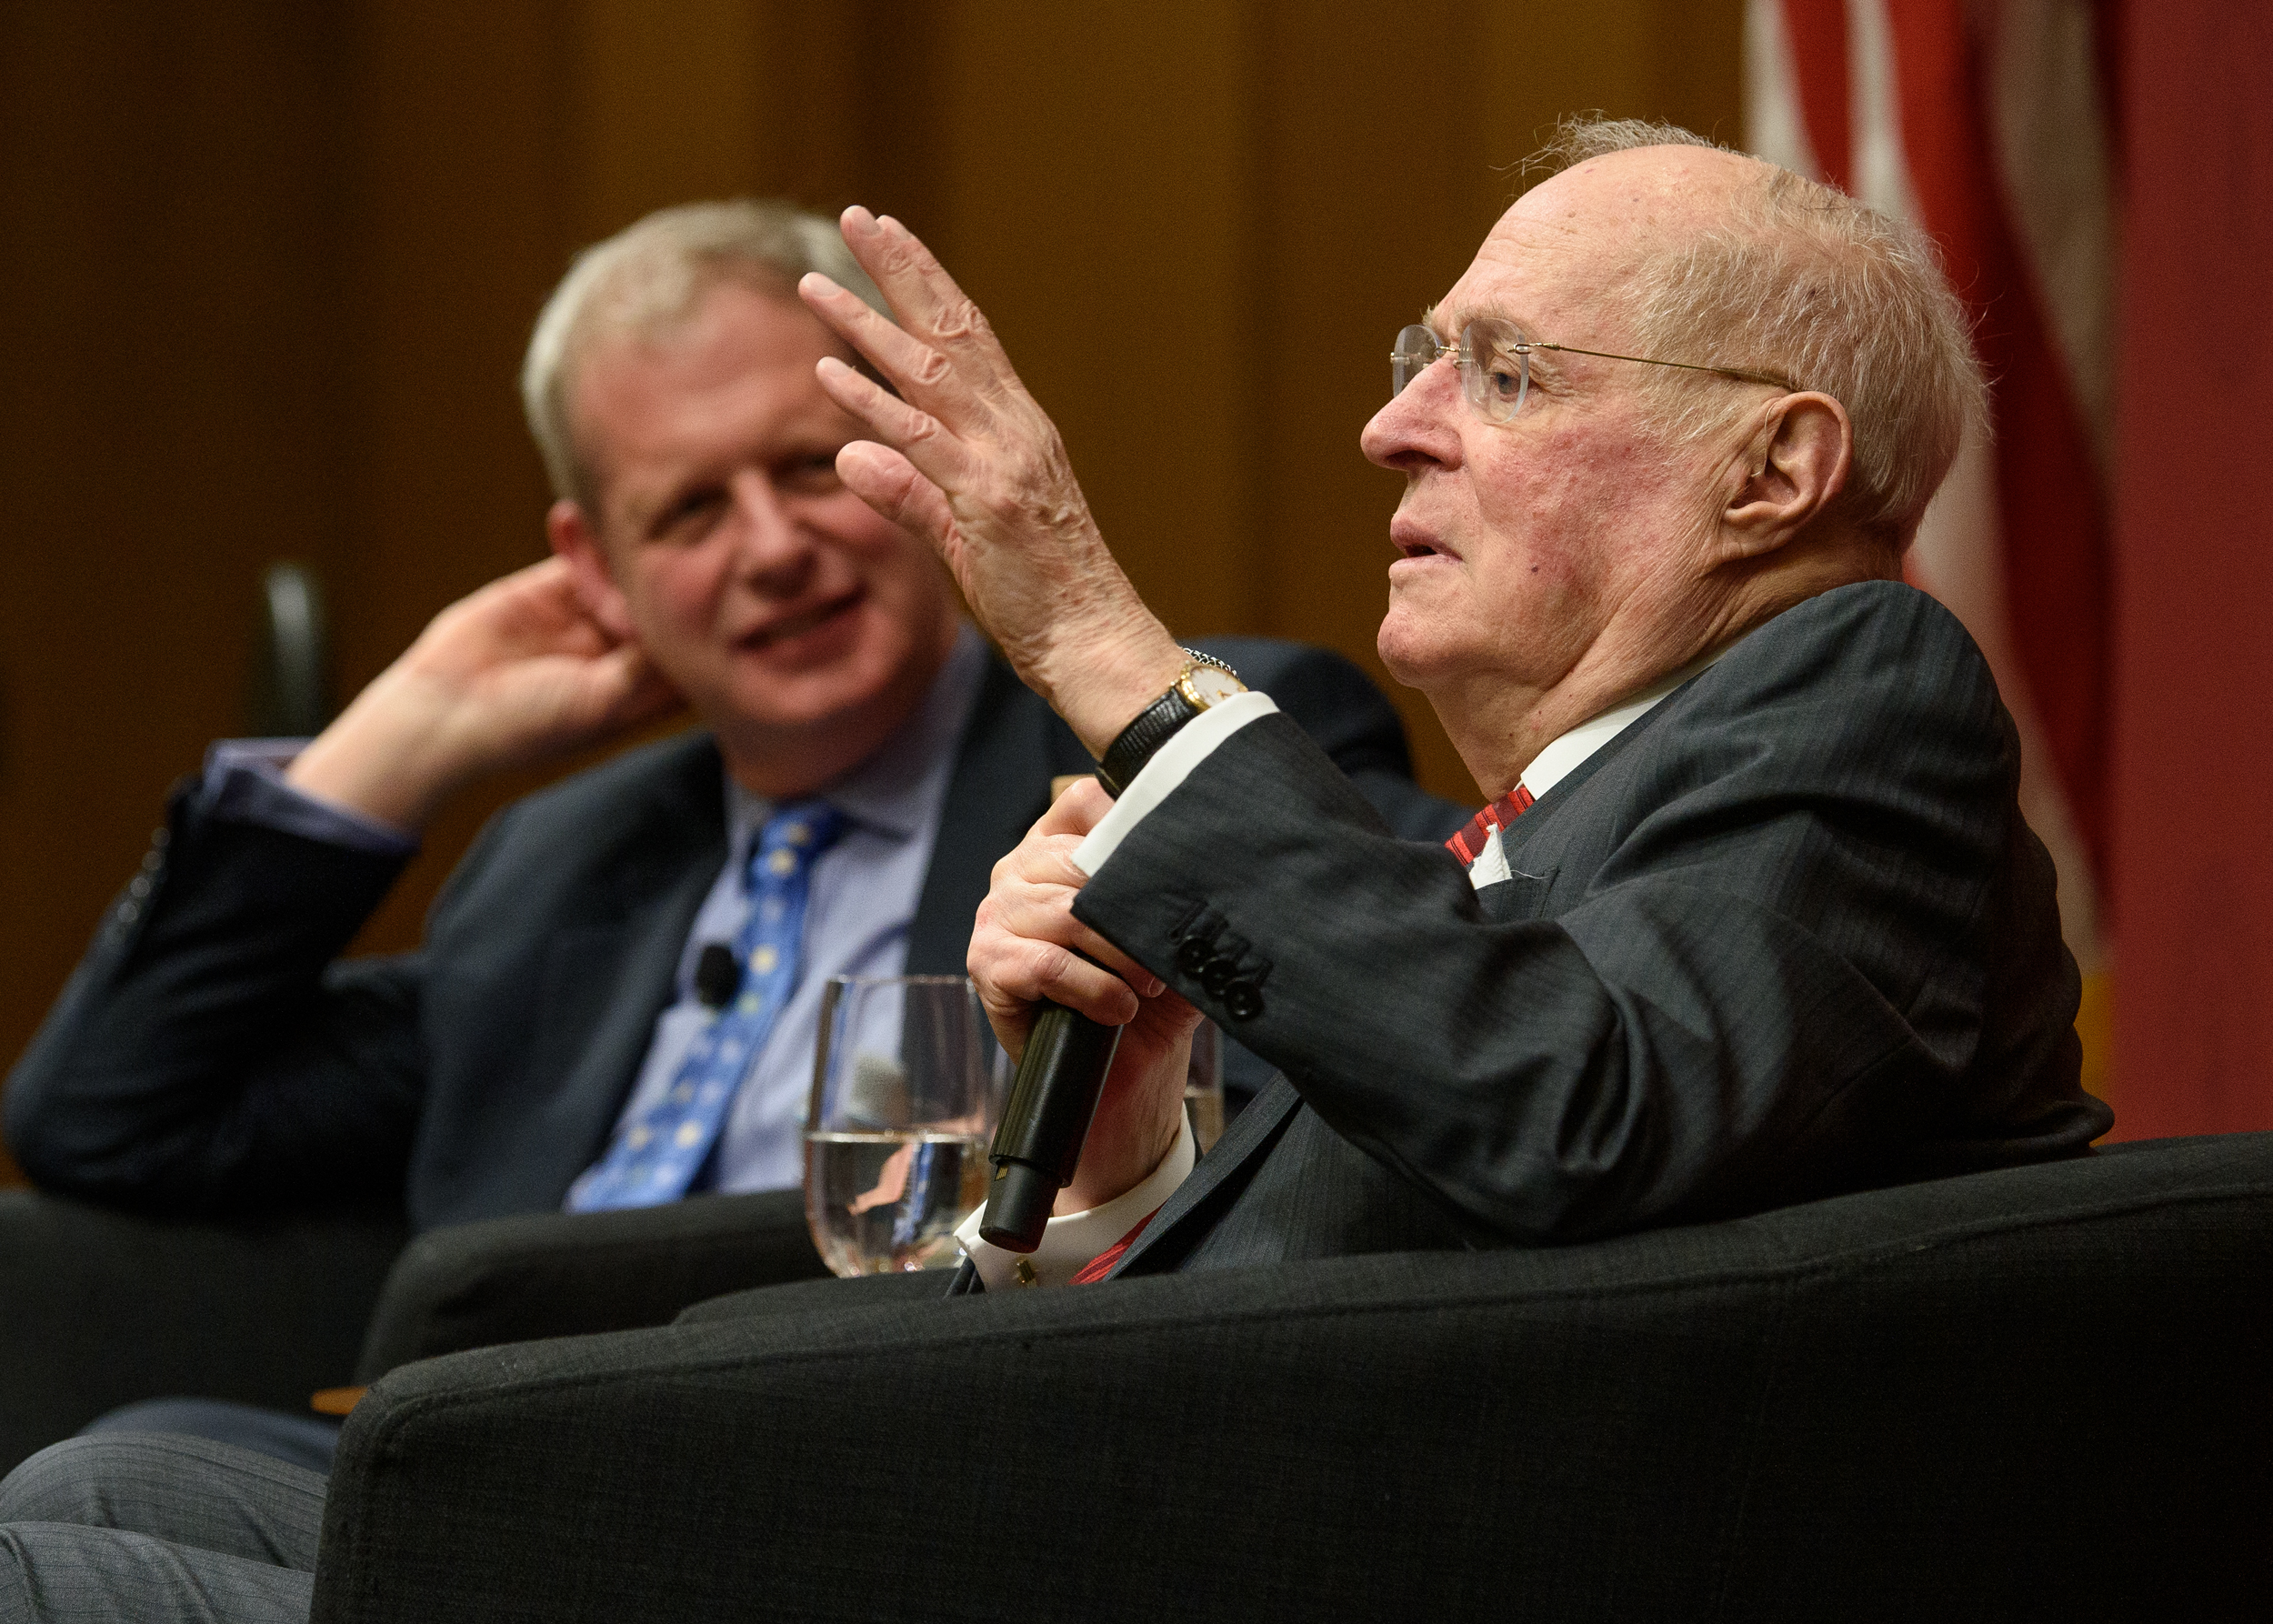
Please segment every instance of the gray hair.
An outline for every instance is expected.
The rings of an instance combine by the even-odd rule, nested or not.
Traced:
[[[624,334],[651,336],[686,319],[704,295],[721,283],[735,283],[794,302],[796,283],[806,272],[820,271],[890,318],[881,294],[847,251],[836,223],[783,202],[744,199],[666,207],[579,253],[539,315],[521,368],[521,390],[526,419],[556,496],[591,508],[591,477],[575,441],[571,400],[576,372],[596,338]]]
[[[1951,288],[1929,235],[1820,183],[1754,157],[1759,183],[1740,192],[1729,217],[1707,232],[1669,245],[1637,267],[1631,282],[1636,336],[1657,356],[1775,373],[1837,399],[1849,416],[1854,442],[1851,476],[1838,505],[1851,522],[1899,549],[1909,545],[1928,502],[1951,467],[1966,428],[1986,425],[1986,388],[1965,307]],[[1730,150],[1672,125],[1595,119],[1564,121],[1551,144],[1524,165],[1562,168],[1612,153],[1666,145]],[[1697,416],[1691,374],[1651,367],[1644,386],[1663,421],[1693,440],[1717,427],[1716,418]]]

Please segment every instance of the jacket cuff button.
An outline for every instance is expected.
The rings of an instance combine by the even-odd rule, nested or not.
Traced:
[[[1251,1020],[1263,1013],[1263,1001],[1258,989],[1249,982],[1235,981],[1224,988],[1221,997],[1227,1015],[1235,1021],[1243,1022]]]
[[[1177,947],[1175,961],[1178,969],[1187,976],[1199,977],[1216,958],[1208,942],[1196,938],[1187,938]]]

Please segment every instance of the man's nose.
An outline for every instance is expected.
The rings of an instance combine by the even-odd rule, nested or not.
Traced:
[[[764,589],[776,593],[796,590],[814,564],[814,540],[805,526],[799,525],[768,476],[752,470],[736,476],[731,482],[737,570]]]
[[[1460,459],[1457,415],[1463,407],[1458,366],[1448,358],[1425,368],[1375,414],[1361,432],[1361,450],[1375,464],[1410,473],[1427,464],[1454,465]]]

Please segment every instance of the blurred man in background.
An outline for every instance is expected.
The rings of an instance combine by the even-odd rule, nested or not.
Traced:
[[[796,1185],[820,997],[829,976],[958,973],[990,867],[1048,802],[1051,780],[1094,762],[963,621],[951,584],[929,549],[844,488],[834,462],[858,427],[816,383],[817,360],[852,353],[794,297],[796,277],[817,268],[877,299],[829,222],[780,206],[740,203],[666,209],[583,255],[546,306],[526,354],[524,402],[557,496],[546,518],[553,556],[453,605],[305,749],[219,746],[201,780],[175,797],[165,829],[9,1081],[9,1143],[43,1188],[156,1213],[205,1214],[400,1198],[418,1228],[519,1212],[597,1209]],[[415,954],[340,960],[448,796],[491,773],[611,740],[685,704],[704,727],[626,754],[501,813],[450,879]],[[1431,836],[1458,817],[1411,786],[1401,725],[1357,669],[1324,651],[1237,638],[1212,647],[1286,700],[1388,814]],[[330,1443],[322,1423],[220,1417],[226,1436]],[[205,1418],[171,1407],[121,1418],[209,1430]]]

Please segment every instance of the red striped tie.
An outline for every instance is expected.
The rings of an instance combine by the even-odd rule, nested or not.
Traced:
[[[1505,828],[1534,803],[1535,797],[1520,783],[1478,812],[1462,829],[1446,840],[1445,846],[1467,865],[1473,865],[1484,851],[1493,832]]]
[[[1072,1277],[1069,1284],[1096,1283],[1105,1279],[1133,1243],[1139,1238],[1160,1209],[1157,1208],[1143,1218],[1117,1241]]]

